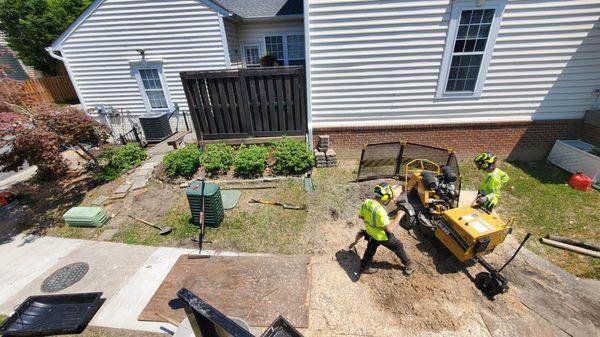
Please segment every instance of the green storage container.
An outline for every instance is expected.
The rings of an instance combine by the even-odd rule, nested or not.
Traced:
[[[204,216],[205,226],[213,227],[215,228],[219,227],[223,220],[224,216],[224,212],[221,195],[220,188],[217,184],[206,182],[204,189]],[[187,189],[186,193],[191,211],[194,225],[199,226],[199,216],[202,209],[202,183],[194,180]]]
[[[68,225],[74,227],[100,227],[104,225],[110,218],[109,214],[101,207],[73,207],[63,215],[63,218]]]

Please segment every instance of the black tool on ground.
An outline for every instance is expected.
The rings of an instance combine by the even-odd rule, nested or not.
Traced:
[[[274,201],[268,200],[264,200],[252,199],[248,202],[251,203],[257,203],[271,205],[280,206],[284,208],[284,209],[297,210],[304,210],[306,209],[306,205],[298,205],[286,204]]]
[[[61,334],[78,334],[84,331],[87,325],[103,303],[101,291],[92,293],[65,294],[57,295],[33,296],[27,298],[24,302],[17,307],[13,315],[8,318],[0,327],[0,335],[5,336],[45,336]]]
[[[172,232],[172,228],[170,227],[160,227],[154,224],[139,218],[129,215],[127,216],[132,219],[133,219],[142,223],[146,225],[154,228],[158,230],[159,230],[159,235],[166,235]]]
[[[195,336],[243,337],[256,337],[249,332],[247,328],[240,325],[234,319],[230,318],[198,297],[186,288],[183,288],[177,292],[178,299],[183,303],[186,314]],[[280,315],[260,337],[304,337],[286,320]]]
[[[204,241],[205,233],[205,223],[204,219],[205,207],[205,199],[204,195],[205,185],[205,180],[202,176],[201,181],[201,210],[199,216],[199,235],[197,241],[199,250],[198,254],[192,254],[188,255],[188,259],[197,259],[210,258],[210,255],[202,255],[202,249]],[[194,239],[191,240],[195,241]]]
[[[489,299],[493,299],[496,295],[507,292],[509,288],[508,285],[508,280],[500,274],[507,265],[512,262],[528,239],[530,238],[531,234],[527,233],[524,239],[514,253],[501,268],[497,269],[497,270],[481,257],[477,256],[473,258],[489,272],[481,272],[476,275],[475,280],[476,285]]]

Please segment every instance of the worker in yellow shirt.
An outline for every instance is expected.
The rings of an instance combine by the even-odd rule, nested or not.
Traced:
[[[370,266],[377,249],[380,245],[385,247],[395,253],[400,259],[404,266],[404,274],[408,276],[414,272],[417,268],[417,264],[411,260],[404,249],[403,244],[394,236],[393,231],[404,215],[404,212],[399,211],[395,219],[390,221],[386,209],[381,205],[386,205],[395,200],[393,188],[385,182],[376,186],[374,190],[374,197],[367,199],[362,203],[359,214],[359,218],[365,222],[365,238],[368,242],[367,247],[364,253],[359,271],[360,273],[371,274],[375,272]]]
[[[489,212],[491,212],[498,203],[503,185],[509,181],[509,177],[505,172],[498,168],[496,164],[497,158],[492,152],[485,152],[477,155],[474,160],[477,168],[484,171],[484,175],[482,183],[479,188],[477,200],[477,203]]]

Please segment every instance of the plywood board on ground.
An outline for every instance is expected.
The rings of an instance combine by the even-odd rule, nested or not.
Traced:
[[[208,259],[188,259],[187,255],[183,255],[178,260],[138,318],[139,320],[156,321],[164,321],[156,315],[156,312],[177,321],[182,321],[185,317],[185,313],[177,299],[176,292],[185,287],[214,307],[227,315],[242,318],[251,326],[266,327],[279,315],[285,316],[295,327],[308,327],[309,257],[274,257],[252,256],[227,257],[223,256],[214,256]]]

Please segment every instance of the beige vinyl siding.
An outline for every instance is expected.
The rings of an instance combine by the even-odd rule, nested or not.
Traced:
[[[286,20],[270,22],[243,22],[238,25],[238,34],[241,51],[242,50],[241,46],[245,44],[260,44],[261,48],[260,55],[264,55],[266,50],[264,37],[270,35],[280,35],[292,33],[297,34],[304,34],[304,27],[302,18],[297,20]]]
[[[585,111],[594,105],[593,89],[600,88],[600,2],[596,0],[508,1],[505,10],[481,97],[465,99],[434,99],[447,35],[451,4],[450,0],[404,1],[326,0],[309,0],[308,15],[310,37],[312,118],[313,127],[377,125],[427,124],[461,122],[518,121],[549,119],[582,118]]]
[[[238,35],[238,23],[232,20],[226,19],[224,21],[224,25],[228,46],[230,61],[232,67],[237,67],[241,66],[241,50],[239,46],[240,45]]]
[[[130,62],[138,62],[142,59],[135,49],[145,49],[147,61],[162,61],[166,79],[172,100],[187,110],[187,105],[179,74],[183,71],[225,68],[225,55],[221,38],[218,14],[203,5],[199,0],[171,0],[167,1],[145,0],[106,0],[67,38],[62,47],[62,53],[71,68],[73,77],[81,94],[85,106],[89,108],[97,104],[104,104],[126,109],[136,114],[145,113],[145,108],[137,82],[131,73]]]

